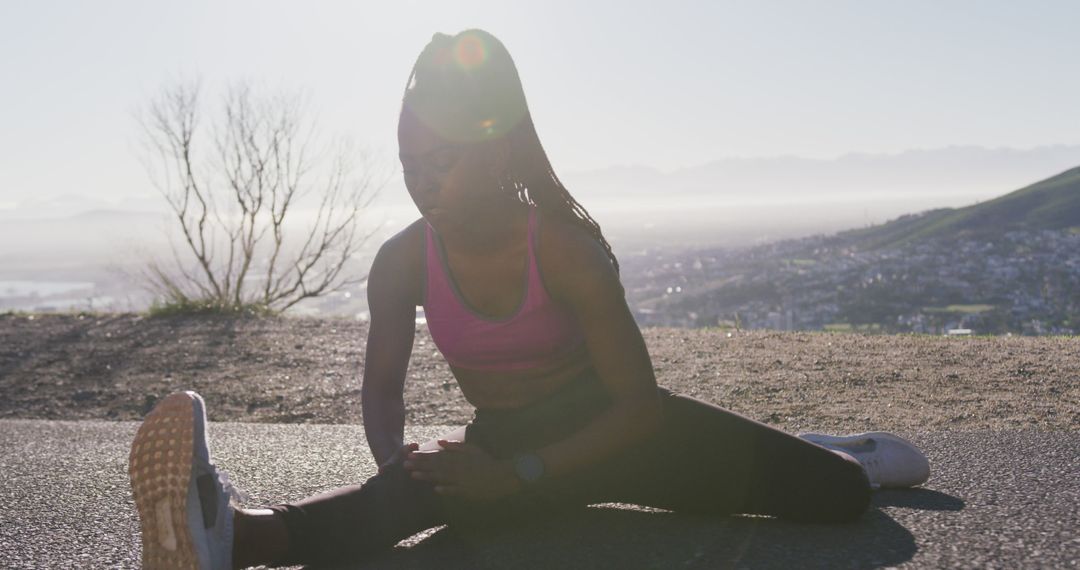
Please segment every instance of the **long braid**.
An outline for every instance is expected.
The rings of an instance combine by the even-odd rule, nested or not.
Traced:
[[[604,249],[606,253],[617,273],[620,271],[620,266],[611,246],[604,236],[599,225],[591,216],[588,212],[569,192],[557,177],[552,170],[551,175],[553,180],[556,184],[560,195],[563,199],[568,208],[582,227],[586,229],[600,244]]]
[[[523,170],[536,172],[534,176],[515,176],[511,184],[520,200],[570,220],[586,230],[604,249],[617,273],[621,267],[609,243],[604,236],[599,225],[584,207],[571,194],[556,174],[540,142],[530,115],[526,115],[521,124],[517,125],[520,134],[512,142],[522,141],[528,150],[518,160],[519,164],[525,162]]]

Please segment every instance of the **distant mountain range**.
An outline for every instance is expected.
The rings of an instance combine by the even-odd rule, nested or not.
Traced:
[[[733,202],[774,201],[781,198],[802,202],[811,202],[842,197],[871,200],[878,196],[937,198],[944,194],[991,197],[1010,190],[1030,180],[1080,163],[1080,145],[1054,145],[1025,149],[960,146],[923,150],[911,150],[895,154],[852,153],[833,159],[812,159],[788,156],[753,158],[727,158],[665,172],[646,166],[619,166],[590,171],[565,173],[562,177],[572,192],[580,196],[585,204],[609,199],[628,200],[657,200],[684,205],[712,201]]]
[[[902,217],[881,225],[841,233],[836,237],[857,244],[862,249],[878,249],[898,246],[926,239],[976,239],[986,237],[998,237],[1008,231],[1023,230],[1058,230],[1072,228],[1080,229],[1080,165],[1046,179],[994,199],[962,208],[944,208]]]
[[[560,174],[570,191],[593,213],[617,249],[628,251],[661,246],[710,247],[739,247],[866,227],[915,212],[944,208],[954,208],[992,199],[1053,173],[1080,164],[1080,145],[1059,145],[1022,149],[961,146],[887,154],[853,153],[829,160],[792,157],[728,158],[669,171],[643,166],[623,166],[591,171]]]
[[[953,208],[996,197],[1049,173],[1080,164],[1080,145],[1049,145],[1025,149],[960,146],[886,154],[852,153],[828,160],[794,157],[725,158],[668,171],[645,166],[617,166],[596,170],[559,172],[561,178],[600,223],[613,246],[621,252],[658,247],[737,247],[871,226],[906,214],[940,208]],[[90,211],[166,211],[164,200],[150,189],[119,194],[76,192],[54,193],[41,189],[0,189],[0,237],[14,233],[19,221],[34,222],[21,241],[34,243],[32,236],[45,233],[35,245],[41,251],[48,244],[64,245],[63,232],[44,232],[47,220],[63,220]],[[417,214],[400,180],[390,181],[366,217],[374,224],[383,223],[389,235],[415,218]],[[122,233],[134,220],[109,224],[100,213],[92,216],[112,234]],[[0,239],[0,257],[14,252]],[[130,232],[127,241],[141,241],[143,233]],[[79,235],[92,235],[101,232],[86,230]]]

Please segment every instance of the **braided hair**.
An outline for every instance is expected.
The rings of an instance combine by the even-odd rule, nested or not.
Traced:
[[[600,243],[617,272],[620,265],[599,226],[584,207],[571,195],[554,171],[540,141],[530,114],[516,67],[504,45],[490,33],[473,28],[453,36],[437,33],[421,53],[412,69],[403,99],[402,113],[409,112],[445,139],[457,142],[475,142],[504,138],[510,147],[508,166],[504,172],[496,173],[500,188],[515,195],[520,202],[543,209],[544,213],[571,221],[584,229]]]

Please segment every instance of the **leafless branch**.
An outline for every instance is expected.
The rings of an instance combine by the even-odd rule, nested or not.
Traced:
[[[218,123],[209,135],[201,121],[200,84],[186,83],[167,88],[149,104],[141,124],[145,140],[144,164],[153,184],[165,198],[185,246],[183,256],[174,248],[172,271],[155,261],[148,265],[145,277],[165,298],[181,301],[195,299],[225,308],[239,308],[253,304],[284,311],[304,299],[323,295],[364,280],[347,272],[348,262],[374,231],[359,231],[359,215],[386,181],[377,181],[371,168],[353,169],[351,160],[357,153],[342,143],[319,149],[315,127],[304,116],[299,98],[281,95],[260,98],[247,83],[229,87],[222,100]],[[314,222],[296,237],[297,204],[307,196],[315,197]],[[249,286],[253,273],[264,281],[256,287]],[[188,269],[192,261],[197,271]],[[214,252],[225,252],[219,259]]]

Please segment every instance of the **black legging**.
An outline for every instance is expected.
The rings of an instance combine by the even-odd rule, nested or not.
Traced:
[[[723,514],[761,514],[808,522],[839,522],[857,519],[869,505],[871,489],[864,471],[857,464],[823,448],[714,405],[659,388],[663,404],[663,420],[659,431],[604,461],[567,476],[544,480],[517,494],[486,503],[435,494],[432,483],[412,479],[399,462],[360,485],[348,486],[294,503],[269,507],[282,514],[290,535],[290,554],[278,564],[324,564],[363,560],[420,531],[443,524],[484,525],[531,519],[569,507],[608,502],[623,502],[684,512]],[[498,459],[523,451],[530,451],[567,437],[581,428],[609,403],[594,374],[588,374],[539,403],[514,411],[478,410],[466,429],[465,441],[478,445]]]

